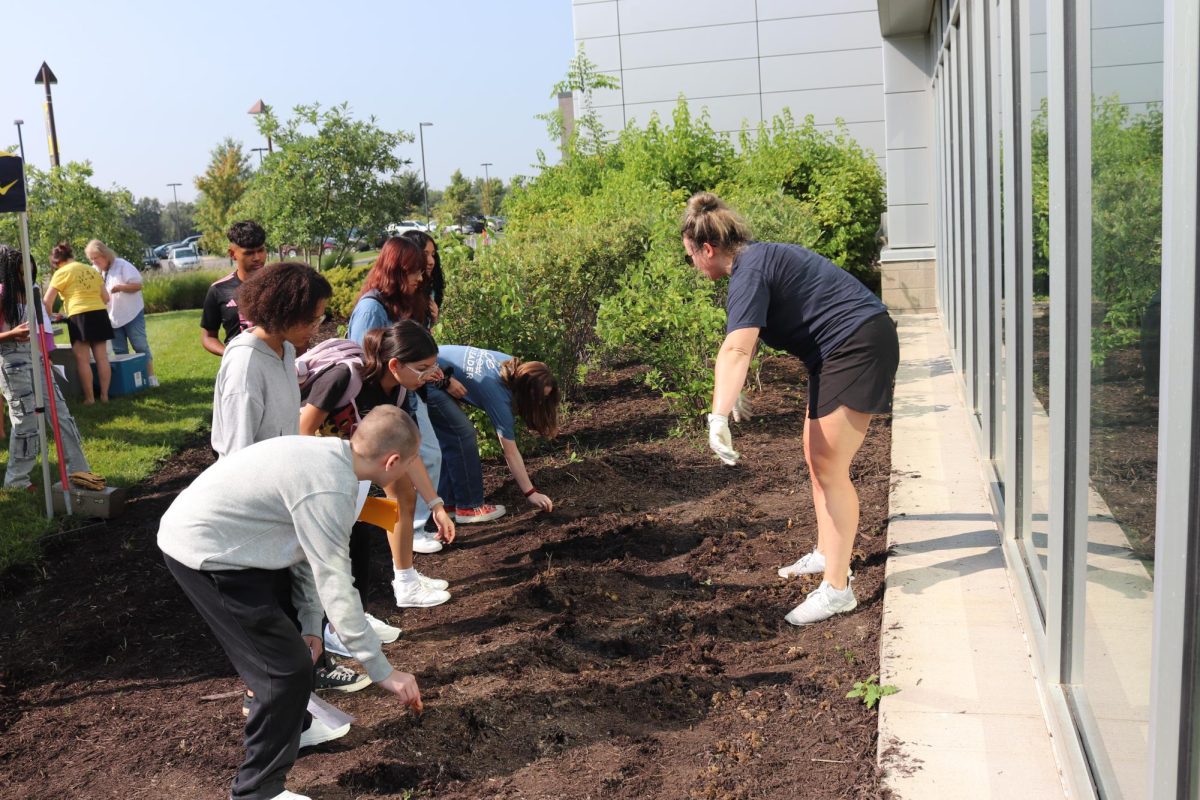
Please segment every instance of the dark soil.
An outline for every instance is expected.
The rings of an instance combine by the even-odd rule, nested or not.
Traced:
[[[418,674],[427,712],[416,719],[379,688],[326,698],[358,719],[348,737],[301,755],[288,787],[321,799],[378,797],[499,798],[870,798],[886,796],[876,766],[877,715],[845,695],[855,681],[877,672],[890,454],[890,419],[877,418],[853,469],[862,502],[862,531],[853,562],[860,608],[817,627],[794,629],[781,618],[818,580],[782,581],[774,569],[813,547],[815,526],[800,440],[805,389],[802,370],[793,359],[768,361],[754,421],[734,428],[745,465],[727,469],[710,457],[699,436],[671,438],[672,418],[629,369],[594,376],[555,444],[529,454],[529,470],[557,507],[545,517],[530,511],[501,462],[488,464],[486,481],[493,498],[516,511],[495,524],[463,529],[458,542],[437,555],[417,557],[422,572],[451,580],[452,602],[435,609],[397,611],[390,600],[385,542],[379,541],[369,611],[406,629],[399,641],[385,648],[394,664]],[[223,798],[242,753],[239,681],[199,618],[164,569],[154,538],[159,518],[176,493],[212,459],[205,442],[196,442],[136,489],[125,518],[52,540],[38,569],[4,577],[0,603],[0,796],[38,798]]]
[[[1155,546],[1156,501],[1159,405],[1157,396],[1147,393],[1143,356],[1137,343],[1115,348],[1107,354],[1102,364],[1094,365],[1091,371],[1089,458],[1089,475],[1092,485],[1105,501],[1113,517],[1125,532],[1135,555],[1152,564]],[[1049,396],[1049,318],[1034,319],[1034,389],[1040,402],[1054,414],[1062,402]]]

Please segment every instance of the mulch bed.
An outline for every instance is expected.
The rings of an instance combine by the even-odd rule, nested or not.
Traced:
[[[795,360],[769,359],[753,422],[734,427],[744,466],[725,469],[709,455],[700,435],[670,436],[674,421],[661,401],[641,387],[634,367],[592,375],[557,441],[528,454],[529,472],[557,506],[550,516],[531,511],[500,461],[486,465],[489,495],[514,511],[495,524],[461,529],[459,541],[439,554],[417,557],[421,571],[451,581],[452,601],[436,609],[396,610],[390,599],[385,541],[379,541],[369,610],[406,630],[386,651],[395,665],[418,674],[427,712],[416,719],[379,688],[325,698],[358,718],[349,736],[301,755],[288,786],[318,799],[377,797],[500,798],[886,798],[876,766],[877,714],[845,695],[855,681],[877,672],[890,458],[890,419],[876,418],[853,470],[862,503],[862,525],[853,565],[860,608],[825,624],[796,630],[781,619],[819,581],[817,576],[786,582],[774,570],[812,547],[816,528],[800,441],[805,393],[803,370]],[[4,578],[0,598],[0,797],[223,798],[242,753],[240,699],[201,700],[238,691],[240,683],[201,621],[166,572],[154,542],[159,518],[173,498],[213,458],[204,441],[197,441],[137,488],[125,518],[49,541],[42,565]]]

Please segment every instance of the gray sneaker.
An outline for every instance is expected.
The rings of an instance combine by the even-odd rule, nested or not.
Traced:
[[[794,608],[785,616],[785,620],[792,625],[801,626],[811,624],[825,620],[836,614],[852,611],[857,605],[851,585],[847,582],[847,587],[842,590],[836,590],[826,581],[822,581],[819,587],[808,595],[805,601]]]

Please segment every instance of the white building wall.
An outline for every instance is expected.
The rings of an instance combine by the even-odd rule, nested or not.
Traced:
[[[799,122],[811,113],[817,126],[832,129],[841,118],[856,141],[873,153],[885,169],[884,95],[881,39],[875,0],[573,0],[574,35],[598,70],[619,77],[621,89],[594,93],[592,103],[606,127],[617,131],[629,123],[643,124],[655,113],[667,120],[680,95],[685,95],[694,114],[706,108],[714,130],[735,134],[745,125],[756,126],[787,108]]]

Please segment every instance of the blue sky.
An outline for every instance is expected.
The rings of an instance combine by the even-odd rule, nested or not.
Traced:
[[[28,161],[44,169],[49,163],[42,88],[32,82],[44,60],[60,81],[53,89],[56,125],[62,160],[90,160],[98,186],[124,185],[136,195],[171,200],[170,182],[179,182],[179,200],[195,199],[194,177],[206,167],[212,147],[229,135],[248,148],[265,145],[247,111],[260,97],[284,117],[296,103],[350,104],[355,117],[375,116],[382,127],[417,134],[418,121],[434,122],[425,132],[425,160],[431,187],[444,187],[454,169],[482,177],[484,161],[492,178],[531,173],[539,147],[554,161],[558,157],[537,114],[554,108],[550,87],[564,75],[573,50],[570,0],[425,0],[312,2],[129,0],[11,0],[4,11],[5,46],[0,52],[0,147],[17,144],[13,120],[21,118]],[[416,141],[397,152],[420,168],[420,150]]]

